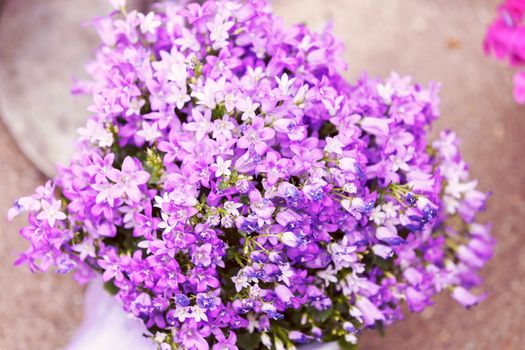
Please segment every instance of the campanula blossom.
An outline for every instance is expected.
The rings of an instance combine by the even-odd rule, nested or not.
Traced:
[[[114,182],[109,191],[109,196],[115,199],[120,197],[125,194],[134,202],[139,202],[141,195],[139,186],[145,184],[151,175],[147,172],[140,169],[132,158],[128,156],[123,161],[121,170],[113,169],[109,170],[107,175],[110,180]]]

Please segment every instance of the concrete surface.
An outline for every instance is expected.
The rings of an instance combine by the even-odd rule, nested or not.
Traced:
[[[316,29],[321,29],[327,20],[334,20],[336,32],[347,45],[346,57],[350,66],[348,77],[354,79],[364,68],[374,75],[387,76],[391,70],[412,75],[420,82],[434,80],[443,82],[442,103],[442,118],[434,130],[446,127],[454,128],[463,139],[463,152],[483,190],[493,190],[493,195],[484,219],[493,222],[498,245],[494,259],[483,271],[489,298],[476,308],[466,311],[444,296],[437,298],[435,306],[419,315],[410,315],[407,320],[389,328],[384,339],[373,332],[367,332],[362,339],[362,349],[451,350],[525,350],[525,229],[525,169],[523,153],[525,149],[525,107],[516,105],[512,99],[512,71],[483,56],[481,46],[485,28],[491,18],[498,0],[365,0],[275,0],[276,11],[290,22],[304,21]],[[26,245],[16,232],[23,222],[20,218],[15,224],[0,223],[0,349],[57,349],[64,345],[81,318],[81,289],[68,278],[49,275],[33,276],[23,268],[11,267],[17,253]],[[4,124],[0,124],[0,220],[15,198],[29,193],[46,179],[22,153],[8,133]],[[72,105],[67,81],[63,80],[48,95],[45,86],[29,84],[15,94],[34,95],[36,86],[41,97],[10,104],[24,104],[17,115],[10,112],[9,121],[27,118],[30,112],[51,123],[65,115],[69,123],[77,122],[85,106]],[[4,16],[0,22],[0,74],[5,67],[6,47],[16,48],[20,33],[15,25],[23,26],[22,15],[14,22]],[[57,69],[54,57],[35,57],[43,62],[37,74],[42,74],[41,83],[46,81],[44,75],[66,74],[69,78],[86,59],[80,56]],[[26,30],[25,40],[46,40],[50,52],[59,32],[51,31],[43,37],[39,30]],[[17,81],[11,76],[0,75],[0,94],[4,97],[0,104],[5,106],[5,90]],[[39,137],[51,145],[58,144],[54,125]],[[34,62],[34,50],[19,50],[16,59]],[[55,152],[45,152],[44,146],[38,146],[35,158],[57,159]],[[11,0],[7,8],[13,3],[50,4],[60,0]],[[25,68],[20,61],[15,76],[24,74]],[[53,26],[64,18],[56,16],[48,20]],[[75,22],[65,21],[72,31],[78,29]],[[7,21],[12,24],[5,33]],[[88,14],[83,7],[80,13]]]

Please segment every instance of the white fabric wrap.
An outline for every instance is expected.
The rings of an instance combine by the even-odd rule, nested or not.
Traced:
[[[84,299],[84,320],[74,337],[65,350],[156,350],[156,346],[148,339],[141,335],[146,333],[146,329],[142,321],[132,318],[123,311],[120,304],[105,291],[101,281],[98,279],[92,281],[88,286]],[[299,348],[301,350],[340,350],[336,344],[315,344]]]

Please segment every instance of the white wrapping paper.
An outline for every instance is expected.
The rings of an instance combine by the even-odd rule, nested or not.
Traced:
[[[156,348],[150,340],[142,336],[147,330],[141,321],[130,317],[124,312],[118,302],[113,298],[103,289],[103,283],[99,280],[93,280],[89,285],[86,292],[84,300],[84,320],[74,337],[65,350],[156,350]],[[316,344],[300,348],[300,350],[339,350],[337,344]]]

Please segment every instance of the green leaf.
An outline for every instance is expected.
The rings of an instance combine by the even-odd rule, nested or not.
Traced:
[[[376,321],[376,328],[381,337],[384,337],[385,335],[385,328],[383,323],[378,321],[377,323]]]
[[[248,350],[254,350],[258,348],[260,343],[261,338],[259,334],[252,334],[244,333],[246,334],[241,334],[237,335],[237,341],[236,345],[241,349]]]
[[[333,309],[331,307],[330,309],[324,310],[318,314],[318,320],[319,318],[320,322],[324,322],[328,320],[328,319],[332,317],[333,313]]]
[[[115,286],[113,282],[112,281],[108,281],[104,283],[104,289],[109,293],[112,295],[116,295],[119,291],[119,288]]]

